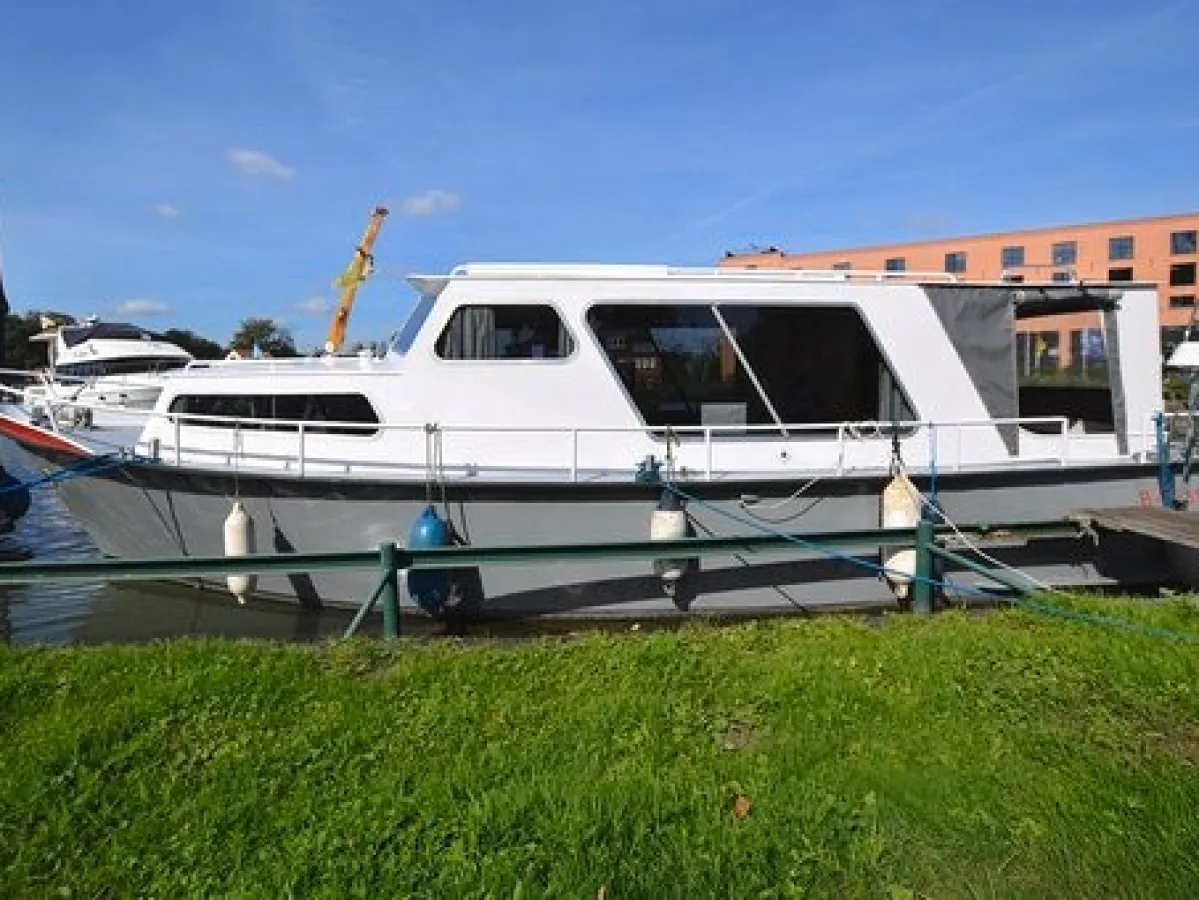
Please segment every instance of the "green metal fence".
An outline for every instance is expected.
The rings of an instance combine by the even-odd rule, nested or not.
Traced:
[[[939,556],[1015,590],[1028,591],[1032,585],[1010,574],[988,568],[940,546],[940,541],[954,533],[950,528],[923,522],[918,527],[799,533],[686,538],[677,540],[495,546],[465,546],[412,550],[387,541],[374,550],[264,555],[128,559],[112,558],[75,561],[33,561],[0,565],[0,585],[83,580],[132,581],[243,574],[299,574],[325,571],[378,569],[381,578],[373,594],[360,607],[346,635],[353,634],[378,602],[382,601],[385,637],[399,634],[399,572],[408,569],[452,569],[480,566],[570,562],[575,560],[618,559],[695,558],[731,552],[794,549],[817,553],[857,547],[911,545],[917,550],[917,568],[913,588],[913,608],[922,612],[932,611],[935,582],[931,576],[933,556]],[[1078,537],[1081,529],[1071,522],[1053,522],[958,526],[958,532],[978,540],[1000,537],[1019,539]],[[874,558],[838,556],[877,569]]]

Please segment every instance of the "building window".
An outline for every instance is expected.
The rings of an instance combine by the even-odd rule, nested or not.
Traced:
[[[1074,240],[1065,242],[1059,242],[1052,245],[1051,254],[1051,261],[1053,265],[1074,265],[1077,261],[1077,244]]]
[[[967,259],[967,254],[963,251],[945,253],[944,266],[945,273],[964,273],[966,269]]]
[[[1115,261],[1133,259],[1134,255],[1134,236],[1119,236],[1109,238],[1109,260]]]
[[[1001,267],[1005,269],[1025,266],[1025,249],[1021,246],[1005,247],[1001,249]]]
[[[852,307],[758,306],[734,305],[719,308],[738,346],[734,347],[709,305],[682,305],[594,305],[586,317],[630,398],[648,427],[774,424],[767,399],[784,424],[822,424],[849,421],[914,421],[914,413],[859,312]],[[741,363],[743,356],[761,384],[761,393]],[[618,336],[628,350],[613,350]]]
[[[553,307],[546,305],[466,305],[456,309],[436,343],[436,354],[446,360],[535,359],[560,359],[571,355],[574,349],[574,341]]]
[[[902,257],[885,259],[884,266],[885,271],[894,272],[901,272],[906,271],[907,267],[906,259]]]
[[[1001,280],[1006,283],[1023,283],[1026,277],[1022,274],[1004,274]]]
[[[1169,282],[1170,286],[1190,286],[1196,284],[1196,263],[1190,263],[1172,264],[1170,267]]]
[[[1171,233],[1170,241],[1171,255],[1180,255],[1195,254],[1197,247],[1197,237],[1199,234],[1196,230],[1185,230]]]
[[[1196,304],[1196,299],[1194,295],[1175,295],[1170,297],[1169,304],[1170,308],[1194,308]]]
[[[1132,267],[1119,267],[1108,269],[1108,281],[1113,282],[1129,282],[1134,280],[1134,271]]]
[[[843,271],[852,270],[852,263],[848,261],[840,261],[832,265],[832,270],[837,271]]]
[[[1065,271],[1054,271],[1052,274],[1052,281],[1056,283],[1070,283],[1073,279],[1072,273]]]

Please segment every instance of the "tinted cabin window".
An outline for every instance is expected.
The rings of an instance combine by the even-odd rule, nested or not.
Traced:
[[[910,408],[856,310],[839,307],[720,306],[720,312],[783,423],[791,425],[914,418]],[[774,423],[774,418],[709,306],[597,306],[588,311],[588,321],[644,422],[652,426],[757,425]]]
[[[297,425],[281,420],[304,421],[306,433],[321,433],[341,435],[366,436],[378,434],[378,416],[368,400],[361,394],[317,394],[313,395],[179,395],[172,399],[169,410],[180,415],[215,416],[266,421],[247,423],[195,421],[191,424],[209,427],[232,427],[238,423],[242,429],[281,431],[298,431]]]
[[[89,362],[69,363],[57,366],[55,371],[61,376],[69,378],[86,378],[150,373],[170,371],[187,365],[188,360],[176,357],[157,358],[153,357],[136,357],[136,358]]]
[[[494,306],[470,305],[457,308],[436,343],[436,352],[441,358],[454,360],[526,359],[565,358],[573,352],[574,342],[554,308],[547,305]]]

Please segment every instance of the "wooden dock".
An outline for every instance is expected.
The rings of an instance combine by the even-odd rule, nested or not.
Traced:
[[[1069,519],[1087,530],[1129,533],[1158,540],[1164,543],[1199,551],[1199,512],[1190,512],[1161,508],[1136,506],[1104,509],[1080,509],[1069,514]]]

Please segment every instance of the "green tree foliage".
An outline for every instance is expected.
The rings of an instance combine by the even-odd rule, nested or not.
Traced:
[[[47,365],[45,346],[31,345],[30,338],[44,330],[42,326],[42,318],[47,317],[68,323],[76,321],[71,315],[50,311],[31,311],[23,313],[11,313],[6,316],[5,321],[3,351],[3,367],[9,369],[27,369]]]
[[[269,318],[251,318],[244,319],[230,342],[229,349],[248,352],[256,343],[264,355],[275,357],[294,357],[299,355],[293,338],[289,331]]]
[[[177,345],[192,354],[196,359],[211,360],[224,358],[226,350],[218,343],[186,329],[178,329],[172,328],[162,332],[161,336],[166,340]]]

